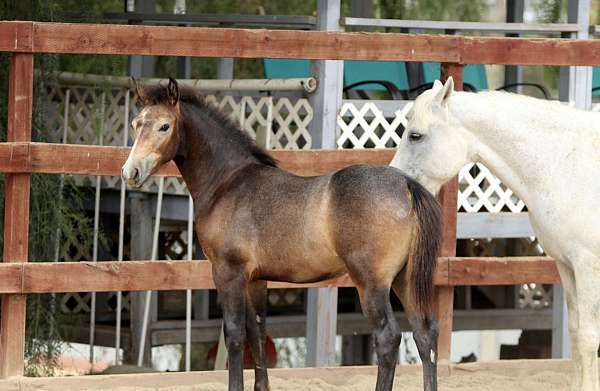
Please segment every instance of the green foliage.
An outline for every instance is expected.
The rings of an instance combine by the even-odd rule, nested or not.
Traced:
[[[396,19],[435,20],[477,21],[480,21],[487,4],[485,0],[374,0],[374,5],[377,14],[377,8],[381,18]]]
[[[29,259],[36,261],[54,261],[55,251],[62,238],[78,238],[82,246],[92,247],[92,221],[83,210],[84,190],[73,185],[69,179],[61,180],[60,176],[35,174],[31,176],[29,233]],[[33,376],[45,376],[52,375],[61,351],[65,322],[58,308],[59,295],[30,295],[28,299],[27,312],[26,347],[26,374]],[[32,141],[49,141],[46,130],[47,106],[47,88],[49,83],[53,83],[53,72],[59,69],[59,57],[50,55],[36,55],[35,60],[35,69],[39,72],[34,81],[34,98],[32,120]],[[59,10],[59,6],[68,2],[22,1],[1,0],[0,5],[0,14],[4,20],[54,20]],[[0,57],[0,137],[6,141],[8,78],[10,59],[9,55],[2,53]],[[0,176],[0,233],[4,230],[4,176]],[[104,66],[101,62],[88,56],[79,69],[99,69]],[[0,234],[0,256],[3,246],[3,236]],[[95,2],[88,1],[90,6]]]
[[[561,0],[535,0],[531,3],[538,17],[539,22],[544,23],[562,23],[566,22],[566,9],[568,2]]]

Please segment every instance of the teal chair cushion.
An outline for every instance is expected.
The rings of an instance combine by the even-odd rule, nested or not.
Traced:
[[[464,66],[463,81],[470,84],[479,91],[489,89],[486,71],[484,64],[469,64]],[[423,65],[425,83],[431,83],[440,78],[441,71],[439,63],[425,62]]]
[[[600,67],[595,67],[593,68],[592,81],[592,88],[596,88],[600,87]],[[600,95],[600,88],[599,90],[593,91],[593,95]]]
[[[400,90],[407,90],[409,86],[408,81],[406,66],[404,62],[368,61],[361,61],[347,60],[344,64],[344,84],[348,86],[355,83],[370,80],[379,80],[391,82]],[[372,91],[386,91],[385,87],[379,84],[365,84],[359,86],[358,89]]]
[[[310,60],[300,59],[274,59],[264,58],[263,62],[265,77],[269,79],[288,78],[303,78],[310,77]]]

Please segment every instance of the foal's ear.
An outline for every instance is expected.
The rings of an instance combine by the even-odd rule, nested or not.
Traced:
[[[446,100],[454,91],[454,85],[453,78],[450,76],[442,87],[438,89],[434,96],[434,101],[435,101],[440,104],[443,104]],[[436,82],[438,82],[441,86],[441,82],[440,82],[436,80]]]
[[[174,79],[170,77],[169,79],[169,83],[167,88],[168,100],[170,104],[174,106],[178,103],[179,99],[179,94],[178,83]]]
[[[142,85],[138,83],[138,80],[134,78],[136,77],[131,76],[130,81],[131,79],[131,84],[133,85],[133,89],[137,97],[137,103],[142,106],[145,105],[145,96],[144,89]]]

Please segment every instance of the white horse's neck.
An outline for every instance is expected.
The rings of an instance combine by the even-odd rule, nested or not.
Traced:
[[[581,158],[580,151],[588,145],[600,143],[600,115],[573,109],[556,102],[550,102],[502,92],[467,93],[463,92],[456,92],[450,97],[449,106],[451,117],[472,136],[470,153],[473,160],[484,164],[528,204],[532,201],[532,195],[547,191],[556,186],[560,186],[559,178],[570,175],[575,166],[566,163],[574,158]]]

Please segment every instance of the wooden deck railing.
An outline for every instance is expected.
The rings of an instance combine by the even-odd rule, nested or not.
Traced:
[[[150,262],[146,261],[83,263],[28,263],[29,194],[31,173],[55,173],[97,175],[118,175],[127,153],[127,148],[31,143],[31,122],[33,99],[33,57],[35,53],[60,53],[258,58],[264,57],[281,58],[336,59],[399,61],[441,61],[443,78],[453,76],[458,87],[462,84],[462,65],[468,63],[539,65],[600,65],[600,41],[588,40],[496,38],[369,33],[227,29],[13,22],[0,22],[0,51],[12,52],[10,74],[7,143],[0,143],[0,171],[6,173],[5,193],[4,262],[0,267],[0,292],[3,296],[0,332],[0,377],[22,375],[25,337],[25,306],[27,294],[55,292],[204,288],[212,288],[210,268],[206,262]],[[442,190],[441,200],[444,211],[444,241],[436,281],[438,288],[438,315],[440,323],[440,358],[449,358],[452,323],[453,287],[457,285],[517,284],[528,282],[557,283],[558,276],[552,260],[544,257],[518,258],[455,258],[457,181],[453,181]],[[389,150],[339,150],[335,151],[273,151],[283,167],[303,175],[321,174],[355,163],[387,164],[394,153]],[[292,286],[351,286],[347,276],[319,283]],[[161,171],[159,175],[179,175],[172,163]],[[287,287],[291,284],[271,283],[272,288]]]

